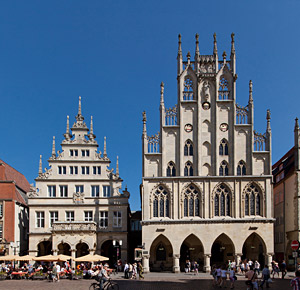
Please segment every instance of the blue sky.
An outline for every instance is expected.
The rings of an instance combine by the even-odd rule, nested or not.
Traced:
[[[162,1],[116,1],[89,0],[15,1],[0,1],[0,91],[1,109],[0,122],[1,130],[0,157],[25,175],[29,182],[33,183],[38,171],[39,154],[43,154],[43,168],[51,154],[52,136],[56,136],[57,144],[63,139],[66,123],[66,116],[70,115],[71,125],[77,112],[78,96],[82,96],[83,114],[89,126],[90,115],[94,116],[94,131],[102,151],[103,139],[107,135],[107,150],[114,169],[117,154],[120,162],[120,174],[131,193],[130,203],[133,210],[140,209],[139,189],[142,160],[141,149],[142,111],[146,109],[148,134],[155,134],[159,129],[160,82],[165,81],[165,107],[172,107],[177,101],[177,33],[182,33],[182,44],[184,56],[190,50],[193,57],[195,48],[195,33],[199,34],[200,54],[212,54],[213,44],[213,32],[217,33],[219,55],[225,50],[230,54],[230,33],[235,32],[237,61],[237,102],[241,105],[247,105],[249,80],[252,79],[255,111],[255,130],[264,133],[266,126],[266,110],[271,109],[271,124],[273,136],[273,164],[293,146],[294,117],[299,116],[299,77],[300,59],[298,55],[300,45],[299,28],[300,1]]]

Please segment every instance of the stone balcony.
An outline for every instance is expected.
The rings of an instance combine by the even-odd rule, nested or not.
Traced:
[[[97,228],[97,224],[96,223],[92,221],[88,222],[82,221],[74,221],[70,222],[54,222],[52,226],[53,226],[52,231],[53,233],[64,232],[96,232]]]

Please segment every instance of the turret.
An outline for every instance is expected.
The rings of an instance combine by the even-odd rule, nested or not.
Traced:
[[[178,37],[178,48],[177,63],[177,71],[178,75],[180,75],[183,69],[182,62],[182,55],[181,40],[181,34],[179,34]]]

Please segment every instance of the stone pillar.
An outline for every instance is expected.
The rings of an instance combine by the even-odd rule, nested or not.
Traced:
[[[210,262],[211,254],[204,254],[204,272],[209,273],[211,270]]]
[[[267,264],[269,267],[270,269],[272,266],[273,254],[272,253],[268,253],[267,256]]]
[[[58,250],[57,249],[53,249],[52,251],[54,256],[57,256],[58,254]]]
[[[238,268],[239,263],[240,265],[242,254],[241,253],[236,253],[238,254],[235,254],[236,265]]]
[[[95,249],[90,249],[89,252],[89,254],[94,255],[95,253]]]
[[[173,272],[176,273],[180,273],[180,266],[179,262],[180,256],[179,254],[174,254],[173,257]]]
[[[72,255],[71,266],[73,268],[75,268],[75,263],[76,253],[76,249],[71,249],[71,257]]]
[[[29,255],[33,256],[37,256],[38,255],[38,251],[36,250],[29,250]]]
[[[143,255],[143,256],[142,260],[143,264],[144,273],[148,273],[150,271],[149,266],[149,261],[150,255]]]

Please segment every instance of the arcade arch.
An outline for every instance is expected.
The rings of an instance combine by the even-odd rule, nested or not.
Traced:
[[[223,233],[215,239],[214,243],[212,244],[211,251],[211,265],[217,264],[221,265],[222,264],[227,263],[228,260],[233,260],[235,255],[235,249],[234,245],[232,241],[227,235]]]
[[[267,263],[267,255],[266,246],[263,240],[258,234],[254,233],[252,233],[245,241],[243,245],[242,251],[243,255],[242,254],[242,259],[250,259],[253,261],[258,260],[258,261],[262,267]]]

